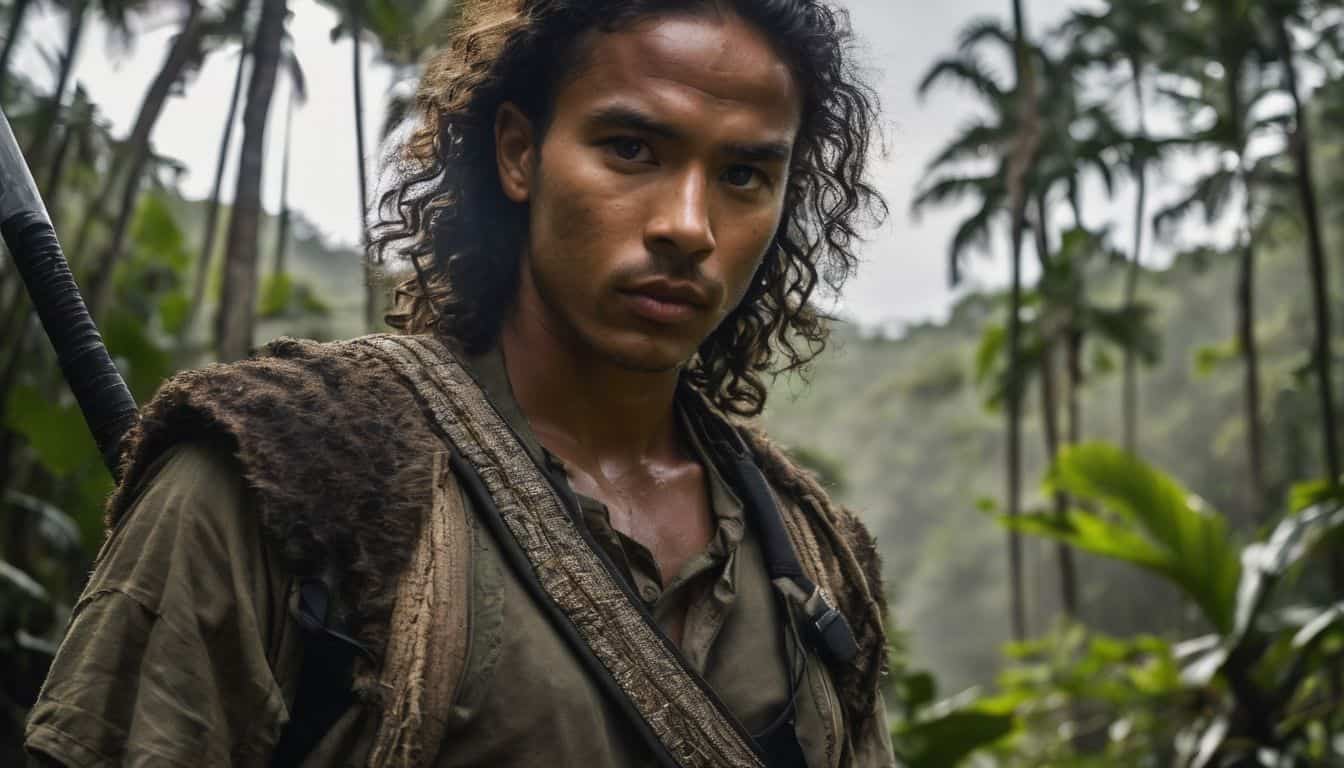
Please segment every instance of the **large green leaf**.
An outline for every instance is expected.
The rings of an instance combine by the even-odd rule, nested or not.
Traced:
[[[976,750],[987,747],[1012,734],[1016,727],[1016,718],[1012,713],[977,708],[954,711],[898,728],[893,737],[898,754],[909,768],[954,768]]]
[[[1240,552],[1224,519],[1171,478],[1124,451],[1111,445],[1094,443],[1064,449],[1049,479],[1050,489],[1064,491],[1076,499],[1094,502],[1109,514],[1109,518],[1071,513],[1072,527],[1088,535],[1093,551],[1150,569],[1176,584],[1196,603],[1212,625],[1225,632],[1233,627],[1238,582],[1241,574]],[[1106,545],[1101,538],[1116,537],[1118,543]]]
[[[67,477],[93,461],[100,461],[97,449],[79,410],[74,403],[57,404],[51,401],[34,387],[26,386],[12,389],[7,406],[8,426],[22,436],[47,470],[57,477]]]
[[[1014,520],[1005,516],[999,519],[1005,526],[1033,535],[1054,539],[1099,556],[1125,561],[1171,576],[1170,562],[1166,553],[1147,538],[1125,525],[1085,511],[1073,510],[1063,520],[1051,512],[1027,514]]]

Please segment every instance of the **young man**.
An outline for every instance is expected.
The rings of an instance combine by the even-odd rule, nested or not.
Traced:
[[[250,361],[181,374],[163,386],[126,448],[124,481],[108,507],[111,532],[28,726],[28,750],[54,764],[558,766],[886,766],[894,764],[877,683],[883,660],[882,597],[873,542],[861,525],[753,430],[725,417],[760,413],[766,373],[804,364],[824,343],[826,327],[808,301],[821,278],[837,286],[852,268],[856,218],[882,206],[863,175],[873,104],[847,62],[845,17],[817,0],[481,0],[467,4],[449,48],[428,67],[418,98],[422,123],[405,146],[402,183],[385,197],[376,245],[408,256],[416,267],[390,320],[405,333],[324,345],[281,340]]]

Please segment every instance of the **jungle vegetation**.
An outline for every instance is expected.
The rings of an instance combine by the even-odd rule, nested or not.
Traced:
[[[931,158],[911,213],[949,206],[968,211],[945,254],[953,285],[994,258],[1009,260],[1010,282],[1002,291],[965,293],[946,319],[889,332],[847,324],[805,378],[778,379],[765,422],[877,532],[894,635],[886,691],[896,751],[910,766],[1312,766],[1344,762],[1344,518],[1338,414],[1344,171],[1344,4],[1333,0],[1097,0],[1036,39],[1029,35],[1030,0],[1010,0],[997,18],[971,19],[920,81],[921,92],[952,88],[975,106],[974,117]],[[252,345],[283,333],[329,340],[374,329],[386,286],[355,253],[333,246],[283,198],[274,214],[261,208],[261,175],[297,172],[264,166],[267,123],[291,146],[287,117],[303,107],[305,71],[288,40],[286,0],[0,0],[0,96],[110,350],[140,402],[175,370],[242,357]],[[15,758],[21,725],[102,537],[101,502],[112,487],[10,266],[0,262],[0,762]],[[181,163],[156,152],[150,140],[155,123],[208,57],[232,57],[237,68],[211,196],[189,201],[178,190]],[[358,48],[369,45],[409,83],[455,9],[451,0],[327,0],[340,17],[331,39],[352,41],[351,119],[365,97]],[[125,135],[112,131],[96,99],[72,74],[76,54],[93,25],[131,38],[154,23],[177,29]],[[60,13],[65,35],[41,84],[12,66],[39,1]],[[1214,234],[1158,262],[1152,256],[1191,228]],[[1115,221],[1092,215],[1090,196],[1133,202]],[[361,129],[348,161],[360,165],[359,200],[372,198],[360,163],[373,141]],[[393,132],[407,105],[395,98],[380,134]],[[238,171],[228,205],[221,184],[230,165]]]

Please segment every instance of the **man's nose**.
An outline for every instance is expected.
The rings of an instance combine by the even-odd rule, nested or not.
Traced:
[[[670,178],[653,204],[653,209],[646,230],[646,244],[652,252],[672,256],[699,259],[709,255],[716,248],[710,216],[708,180],[704,170],[692,167]]]

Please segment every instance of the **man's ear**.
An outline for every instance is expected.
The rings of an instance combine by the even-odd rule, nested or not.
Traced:
[[[507,197],[515,203],[526,203],[529,199],[535,165],[539,148],[536,143],[537,138],[532,123],[516,105],[505,101],[497,110],[494,129],[498,171],[502,189]]]

